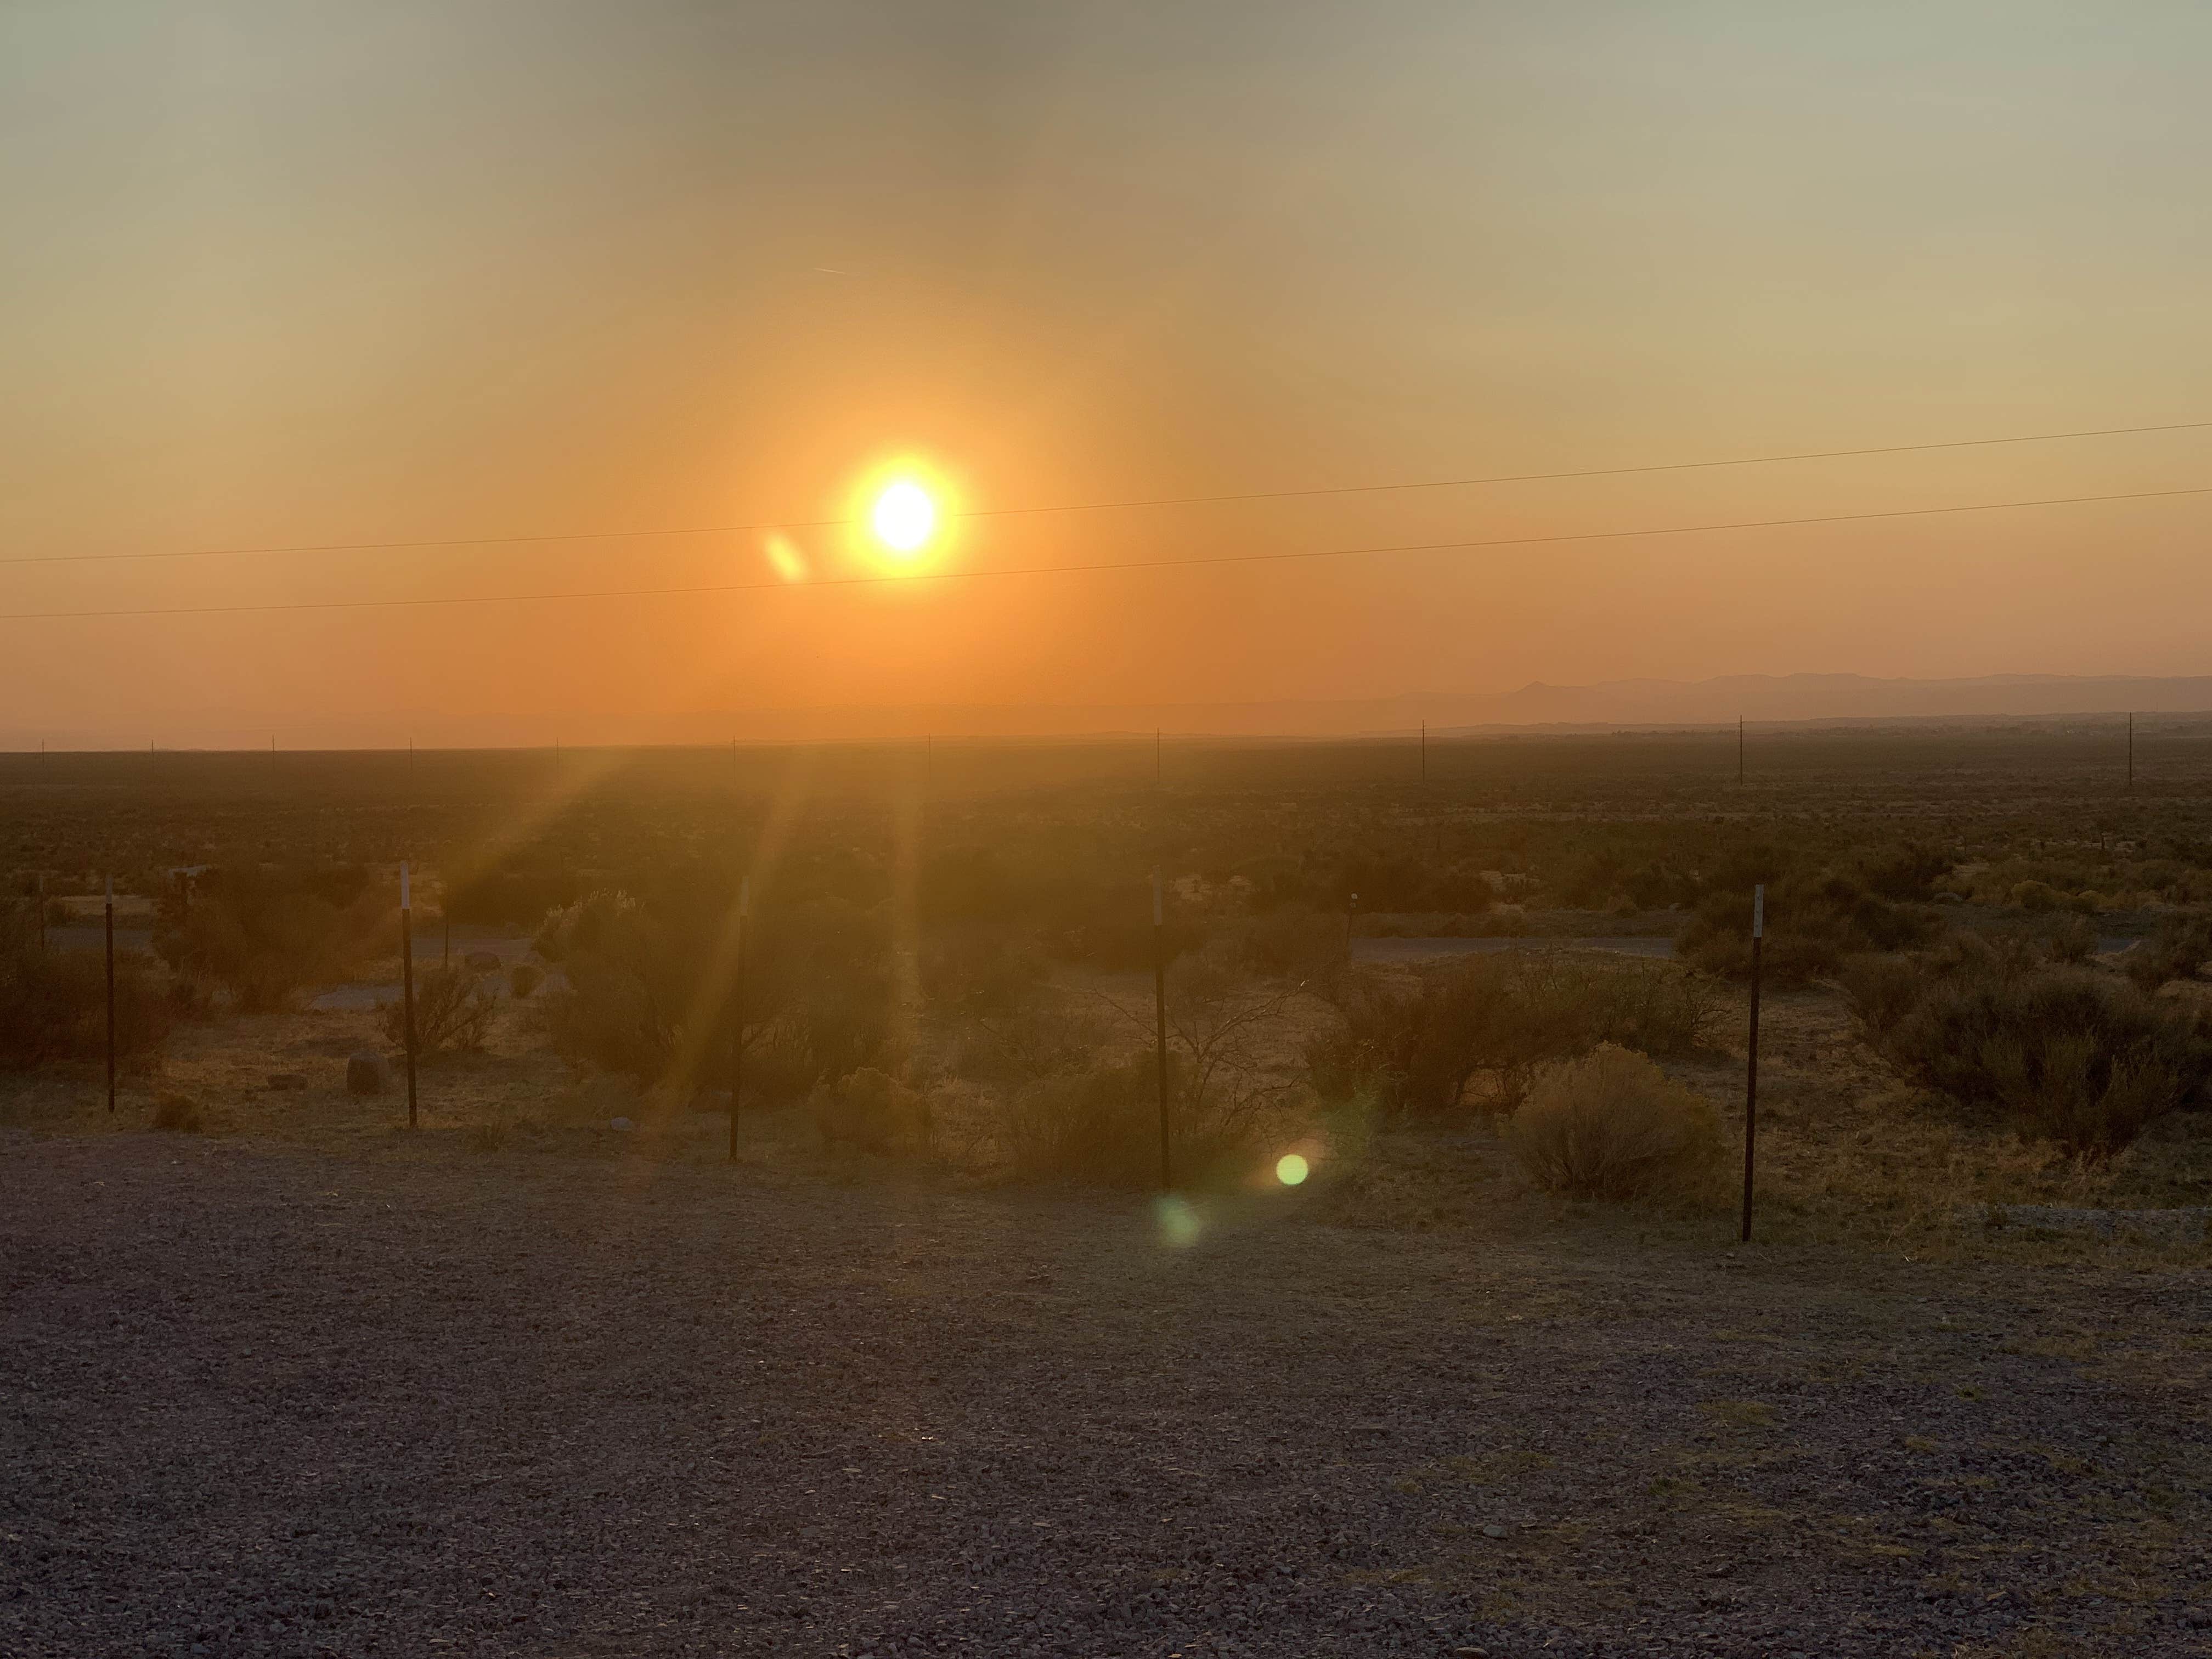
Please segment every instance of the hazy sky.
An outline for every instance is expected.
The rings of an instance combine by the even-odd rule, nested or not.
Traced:
[[[27,556],[684,526],[836,517],[868,465],[901,453],[932,457],[975,507],[1514,472],[2212,417],[2211,6],[2173,3],[10,3],[0,28],[0,556]],[[1854,525],[1300,562],[569,603],[0,623],[0,732],[142,744],[495,731],[514,738],[667,734],[702,710],[1328,698],[1730,672],[2212,673],[2212,497]],[[942,557],[964,568],[1542,534],[2212,484],[2212,432],[1612,480],[969,522]],[[760,534],[0,568],[7,612],[699,585],[773,579]],[[816,574],[853,567],[839,533],[790,532]]]

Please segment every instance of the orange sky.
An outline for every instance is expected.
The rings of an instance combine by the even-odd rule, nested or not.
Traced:
[[[2212,144],[2212,10],[2193,3],[1133,5],[847,4],[121,5],[90,1],[0,14],[0,551],[15,556],[696,525],[834,514],[869,461],[910,448],[937,457],[977,507],[1569,468],[2212,417],[2212,231],[2200,171]],[[1288,564],[521,605],[0,623],[0,743],[404,742],[409,731],[525,741],[667,736],[728,709],[1315,700],[1738,672],[2212,673],[2210,503],[2185,500],[1959,518]],[[1504,536],[2212,484],[2212,432],[1628,479],[971,523],[945,556],[966,568]],[[0,567],[0,611],[32,611],[745,582],[771,574],[761,537]]]

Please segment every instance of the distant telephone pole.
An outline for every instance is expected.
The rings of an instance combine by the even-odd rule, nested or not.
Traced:
[[[1420,725],[1419,770],[1419,780],[1425,788],[1427,781],[1425,724],[1425,719]]]
[[[2126,755],[2126,786],[2131,794],[2135,786],[2135,716],[2130,711],[2127,716]]]
[[[1162,775],[1161,745],[1161,730],[1156,726],[1155,739],[1155,781],[1156,787],[1160,783]]]
[[[1745,720],[1741,715],[1739,720],[1739,787],[1743,787],[1746,778],[1745,750]]]

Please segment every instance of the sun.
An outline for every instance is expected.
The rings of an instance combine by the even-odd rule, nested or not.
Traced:
[[[940,518],[939,506],[928,489],[911,477],[901,477],[887,483],[877,494],[868,513],[869,526],[878,542],[890,552],[910,559],[926,549],[936,535]]]

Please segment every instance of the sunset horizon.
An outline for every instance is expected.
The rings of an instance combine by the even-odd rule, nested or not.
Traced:
[[[2212,1646],[2212,6],[2204,0],[14,0],[0,19],[0,1659],[2202,1659]]]

